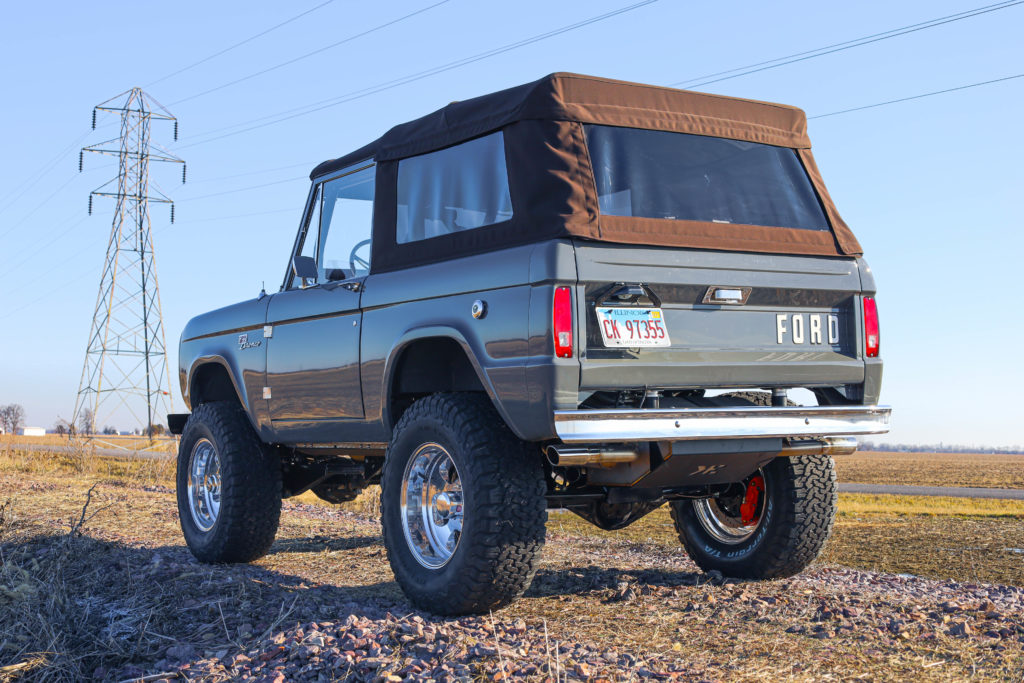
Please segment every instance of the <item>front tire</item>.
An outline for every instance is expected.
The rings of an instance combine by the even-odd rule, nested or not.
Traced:
[[[522,594],[533,579],[544,542],[547,515],[542,461],[511,433],[484,394],[437,394],[416,401],[403,415],[395,429],[384,464],[381,482],[382,529],[391,569],[404,592],[416,606],[436,614],[457,615],[487,612],[507,604]]]
[[[188,419],[179,446],[176,481],[178,510],[182,531],[190,551],[200,562],[211,563],[249,562],[266,554],[274,540],[280,519],[281,499],[281,470],[279,460],[262,444],[239,406],[231,402],[212,402],[199,405]]]
[[[704,571],[717,570],[726,576],[749,579],[768,579],[792,576],[802,571],[817,557],[830,535],[836,511],[836,482],[833,459],[829,456],[778,457],[756,473],[717,499],[683,500],[673,502],[670,509],[678,536],[691,558]]]

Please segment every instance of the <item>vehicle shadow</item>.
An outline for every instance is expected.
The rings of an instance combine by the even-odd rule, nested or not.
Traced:
[[[295,553],[315,553],[343,551],[369,547],[382,544],[382,538],[378,535],[351,537],[342,537],[318,535],[314,537],[278,539],[273,545],[268,554]]]
[[[669,588],[700,585],[708,582],[708,576],[700,572],[635,569],[623,569],[590,565],[586,567],[573,567],[554,570],[542,569],[538,571],[530,587],[525,593],[526,597],[538,598],[619,590],[623,584]]]

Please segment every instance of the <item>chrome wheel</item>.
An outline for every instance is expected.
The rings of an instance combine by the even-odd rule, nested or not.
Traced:
[[[217,521],[220,506],[221,492],[221,484],[220,461],[215,447],[210,440],[204,438],[197,441],[190,454],[188,474],[188,499],[192,520],[201,531],[209,531]]]
[[[727,545],[737,545],[749,539],[759,528],[767,501],[767,495],[764,474],[760,471],[735,488],[739,491],[730,490],[727,495],[711,498],[694,500],[693,504],[697,519],[703,528],[714,540]]]
[[[442,567],[451,559],[458,545],[463,526],[464,504],[462,485],[457,467],[447,450],[437,443],[427,443],[418,447],[409,459],[404,472],[401,490],[401,514],[405,539],[416,560],[424,567],[435,569]]]

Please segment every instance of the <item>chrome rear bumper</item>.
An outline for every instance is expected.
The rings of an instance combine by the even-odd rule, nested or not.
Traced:
[[[563,443],[605,443],[643,441],[758,438],[765,437],[804,438],[880,434],[889,432],[891,408],[887,406],[764,407],[752,406],[702,409],[663,409],[569,410],[555,411],[554,422],[556,433]]]

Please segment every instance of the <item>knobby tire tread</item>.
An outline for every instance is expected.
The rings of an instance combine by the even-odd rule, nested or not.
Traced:
[[[463,537],[456,552],[465,555],[460,560],[463,571],[458,581],[449,581],[442,590],[428,593],[419,589],[407,576],[402,562],[391,549],[392,545],[407,544],[401,526],[391,529],[387,523],[382,525],[391,568],[408,596],[420,607],[434,613],[451,615],[487,612],[512,602],[526,590],[535,575],[545,540],[547,515],[545,481],[538,457],[508,429],[485,394],[449,393],[432,395],[416,401],[403,415],[395,429],[392,445],[398,442],[404,431],[423,421],[436,421],[449,426],[460,439],[460,447],[465,457],[459,467],[468,469],[466,480],[477,483],[472,509],[467,505],[466,514],[473,516],[479,526],[473,538]],[[401,482],[406,459],[393,457],[390,446],[381,481],[381,506],[398,503],[401,495],[388,489],[392,482]]]
[[[203,403],[193,411],[183,432],[182,447],[178,462],[179,474],[178,481],[179,491],[182,486],[180,469],[188,467],[189,454],[185,452],[185,444],[191,442],[190,427],[201,424],[210,432],[220,460],[221,474],[221,505],[216,523],[205,543],[193,543],[186,531],[186,538],[193,553],[200,561],[210,563],[242,563],[252,561],[266,554],[274,541],[280,520],[282,480],[279,460],[259,439],[240,407],[236,403],[223,401]],[[183,500],[179,492],[179,513],[184,530],[185,523],[191,521],[187,500]]]

